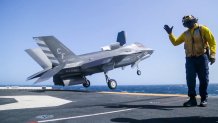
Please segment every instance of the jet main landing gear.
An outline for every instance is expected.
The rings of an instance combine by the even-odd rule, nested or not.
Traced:
[[[117,87],[117,83],[114,79],[110,79],[107,84],[109,85],[107,86],[111,89],[115,89]]]
[[[111,89],[115,89],[117,87],[117,83],[116,80],[112,79],[109,78],[107,74],[107,72],[104,72],[106,80],[107,83],[109,88]]]
[[[83,84],[84,87],[86,88],[90,87],[90,82],[85,76],[84,78],[85,82]]]

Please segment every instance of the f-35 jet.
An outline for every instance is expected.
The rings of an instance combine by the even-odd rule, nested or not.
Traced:
[[[29,49],[25,50],[43,69],[43,70],[27,78],[27,80],[32,80],[30,79],[38,78],[35,83],[45,81],[53,77],[53,81],[55,85],[61,85],[66,86],[79,84],[83,84],[84,87],[90,87],[90,81],[85,76],[91,75],[97,73],[103,72],[105,76],[107,85],[111,89],[115,89],[117,86],[117,82],[113,79],[109,78],[107,73],[111,70],[121,67],[123,70],[125,66],[131,65],[132,68],[137,68],[137,74],[141,76],[141,72],[138,67],[139,62],[151,56],[153,50],[149,48],[144,47],[141,43],[134,43],[126,46],[126,41],[125,32],[121,30],[118,34],[116,43],[107,46],[101,47],[101,51],[78,55],[74,53],[63,44],[59,40],[53,36],[47,36],[33,37],[39,47],[40,48]]]

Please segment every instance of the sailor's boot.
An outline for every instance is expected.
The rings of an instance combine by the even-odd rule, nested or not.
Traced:
[[[201,101],[199,106],[202,107],[206,107],[207,105],[207,97],[203,98],[205,97],[201,97]]]
[[[190,97],[190,99],[182,105],[185,107],[190,107],[197,106],[197,101],[195,97]]]

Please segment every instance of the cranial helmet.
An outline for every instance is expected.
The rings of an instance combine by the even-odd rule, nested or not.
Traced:
[[[190,22],[197,23],[198,19],[196,18],[192,15],[186,15],[188,16],[184,16],[182,19],[182,21],[183,25]]]

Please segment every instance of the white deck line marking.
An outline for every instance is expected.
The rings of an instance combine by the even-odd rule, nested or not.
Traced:
[[[69,103],[74,101],[72,101],[63,99],[55,97],[49,96],[30,95],[23,95],[21,96],[0,96],[0,98],[13,98],[18,101],[16,103],[12,103],[8,104],[0,105],[0,111],[5,110],[24,109],[33,108],[50,107],[58,106],[63,105]]]
[[[80,118],[89,117],[94,116],[103,115],[115,113],[128,111],[136,109],[139,109],[137,108],[129,108],[131,109],[126,109],[114,111],[99,113],[86,115],[76,116],[61,118],[59,118],[47,120],[36,121],[40,123],[51,122],[65,120],[73,119]],[[163,104],[168,104],[177,102],[181,102],[181,100],[177,99],[179,100],[169,101],[171,102],[160,103]]]
[[[93,114],[84,115],[78,116],[68,117],[64,118],[60,118],[48,120],[44,120],[38,121],[36,122],[42,123],[47,122],[51,122],[65,120],[73,119],[80,118],[88,117],[102,115],[115,113],[129,111],[134,109],[135,108],[131,108],[129,109],[117,110],[115,111],[105,112]]]

